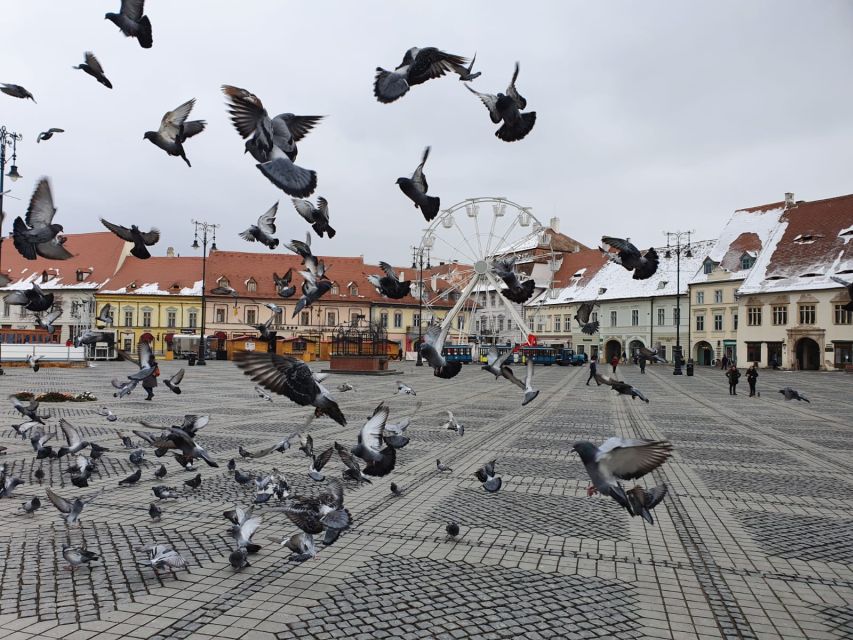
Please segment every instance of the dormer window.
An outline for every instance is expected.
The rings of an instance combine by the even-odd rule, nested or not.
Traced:
[[[746,270],[751,268],[754,264],[756,260],[754,256],[748,254],[744,254],[741,258],[740,263],[742,270]]]
[[[716,266],[715,262],[707,258],[703,263],[703,274],[711,274]]]
[[[349,289],[349,295],[354,296],[358,296],[358,289],[357,285],[353,283],[354,284],[350,284]]]
[[[76,270],[76,278],[77,282],[85,282],[89,278],[91,274],[91,270],[81,269]]]
[[[217,286],[225,288],[230,287],[230,282],[224,275],[217,280]]]
[[[257,282],[252,278],[251,278],[246,281],[247,292],[253,293],[257,292]]]
[[[330,290],[331,295],[339,295],[339,288],[337,284],[333,283]]]

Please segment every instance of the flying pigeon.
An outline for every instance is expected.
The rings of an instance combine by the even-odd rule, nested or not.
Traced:
[[[606,440],[599,448],[587,441],[574,442],[573,448],[579,455],[593,484],[586,490],[589,496],[596,491],[611,497],[624,508],[631,509],[627,495],[618,480],[630,480],[639,478],[660,466],[672,455],[672,445],[667,441],[659,441],[643,439],[624,439],[616,436]]]
[[[26,362],[29,367],[35,372],[39,371],[41,365],[39,363],[43,356],[39,355],[28,354],[26,357]]]
[[[186,415],[182,426],[173,426],[158,433],[151,433],[138,430],[134,430],[134,434],[143,439],[150,444],[155,447],[155,456],[160,457],[170,450],[178,450],[185,462],[189,463],[199,458],[205,461],[208,466],[215,467],[219,466],[210,456],[205,449],[195,442],[196,432],[210,422],[208,416]],[[143,422],[141,423],[146,426],[154,426]]]
[[[295,307],[291,317],[295,318],[300,311],[310,306],[328,292],[332,287],[332,283],[328,280],[316,278],[309,270],[305,272],[300,272],[304,279],[302,287],[302,296]]]
[[[413,47],[406,52],[401,63],[392,72],[377,66],[374,84],[374,94],[379,102],[387,104],[395,101],[407,93],[411,87],[442,76],[448,72],[457,73],[460,80],[468,81],[476,79],[481,73],[472,73],[474,59],[467,68],[468,60],[464,57],[444,52],[434,47],[417,48]]]
[[[456,538],[459,534],[460,530],[459,525],[452,521],[447,524],[445,528],[447,536],[447,539],[452,539]]]
[[[325,475],[321,472],[332,456],[335,450],[334,447],[330,447],[318,455],[311,454],[311,465],[310,463],[308,474],[311,479],[319,482],[325,480]]]
[[[501,290],[501,294],[507,299],[518,304],[522,304],[528,300],[533,294],[535,286],[535,281],[531,279],[521,282],[514,268],[515,262],[515,257],[505,259],[496,259],[491,266],[495,274],[502,279],[508,288]]]
[[[36,454],[36,459],[40,459],[53,458],[57,457],[52,447],[46,444],[53,436],[38,429],[30,439],[31,444]],[[44,473],[40,468],[41,474],[43,478]]]
[[[286,299],[292,297],[296,291],[296,287],[291,285],[292,275],[293,271],[290,267],[283,277],[278,276],[274,271],[273,278],[277,293],[281,297]]]
[[[326,414],[342,426],[346,426],[346,420],[338,405],[323,386],[316,381],[310,368],[302,360],[289,356],[282,356],[272,353],[247,352],[235,352],[234,359],[238,367],[244,369],[244,374],[270,391],[286,396],[298,405],[315,407],[315,418]]]
[[[291,441],[299,437],[299,433],[294,433],[286,438],[266,448],[253,452],[246,450],[240,444],[239,449],[240,457],[249,458],[262,458],[274,452],[284,453],[291,445]]]
[[[98,554],[87,550],[71,546],[67,544],[62,544],[62,553],[63,557],[68,563],[68,569],[73,571],[82,566],[87,565],[94,561],[99,559]]]
[[[153,42],[151,24],[149,18],[144,13],[144,0],[121,0],[120,13],[106,13],[104,17],[114,23],[122,32],[125,36],[136,38],[142,48],[152,48]]]
[[[322,197],[318,197],[316,207],[308,200],[293,198],[292,201],[297,212],[310,224],[317,235],[322,238],[324,233],[330,238],[336,236],[336,231],[329,224],[330,217],[329,212],[328,201]]]
[[[39,427],[36,431],[40,430],[39,424],[45,424],[32,420],[28,420],[18,425],[12,425],[12,428],[24,439],[28,438],[28,433],[35,428]],[[13,406],[20,404],[26,409],[30,408],[18,402],[17,404],[13,399]],[[32,400],[36,407],[39,405],[36,400]],[[10,395],[10,399],[15,397]]]
[[[13,241],[14,245],[21,255],[28,260],[34,260],[39,256],[53,260],[65,260],[74,256],[63,247],[64,238],[60,240],[59,233],[63,231],[63,226],[52,222],[57,210],[54,206],[49,179],[44,177],[39,180],[31,198],[26,215],[26,221],[18,216],[13,223]]]
[[[385,276],[371,275],[367,275],[367,280],[376,288],[377,292],[386,297],[392,299],[400,299],[410,294],[411,284],[411,280],[400,281],[398,276],[391,265],[385,262],[380,262],[379,266],[384,272]]]
[[[72,502],[58,495],[48,486],[46,490],[47,495],[51,502],[58,510],[68,525],[79,524],[80,516],[85,505],[90,503],[103,493],[104,489],[84,500],[80,498],[75,498]]]
[[[667,493],[668,489],[666,483],[648,490],[638,486],[626,491],[629,504],[629,512],[633,516],[640,516],[650,524],[654,524],[654,520],[650,512],[655,507],[663,500]]]
[[[170,377],[163,380],[166,387],[170,389],[174,393],[180,395],[182,391],[179,386],[183,378],[185,373],[185,369],[181,368],[174,374]]]
[[[26,417],[31,421],[44,425],[45,424],[42,418],[36,413],[40,403],[34,399],[30,401],[29,405],[25,405],[13,395],[8,397],[11,401],[14,408],[22,415]]]
[[[256,553],[261,550],[261,545],[252,542],[251,540],[254,534],[262,522],[262,518],[258,516],[246,517],[245,520],[237,524],[232,525],[230,532],[236,541],[237,547],[246,549],[247,553]]]
[[[349,527],[351,520],[351,514],[344,506],[344,487],[340,480],[331,479],[325,490],[317,495],[307,496],[296,495],[289,498],[286,502],[283,509],[288,518],[304,533],[312,535],[317,535],[325,531],[326,535],[324,543],[328,545],[336,539],[340,531]]]
[[[594,335],[599,329],[600,324],[598,320],[590,322],[590,318],[596,303],[594,302],[585,302],[580,304],[574,317],[581,329],[581,332],[588,335]]]
[[[25,483],[22,479],[6,472],[6,468],[4,464],[3,466],[0,466],[0,499],[11,497],[16,487]]]
[[[358,442],[351,450],[351,454],[365,461],[364,474],[376,477],[382,477],[392,472],[396,464],[396,449],[385,444],[384,437],[384,430],[389,414],[389,407],[381,406],[364,424],[358,436]]]
[[[337,390],[342,393],[344,392],[351,391],[355,391],[355,387],[350,383],[346,382],[339,385],[338,384]]]
[[[161,520],[162,512],[161,508],[154,502],[150,503],[148,513],[153,522],[158,522]]]
[[[486,107],[489,113],[491,121],[495,124],[503,123],[495,133],[496,137],[507,142],[522,140],[532,129],[536,121],[536,111],[521,113],[527,106],[527,100],[519,94],[515,85],[519,72],[519,63],[516,62],[514,72],[510,83],[505,93],[492,94],[479,92],[473,89],[469,85],[465,85],[471,92],[479,98]]]
[[[595,377],[599,384],[604,384],[609,386],[620,395],[626,395],[631,397],[632,399],[639,398],[644,402],[649,403],[648,398],[643,395],[639,390],[626,382],[613,379],[605,375],[596,372]]]
[[[46,330],[49,334],[53,334],[55,329],[54,323],[62,314],[62,309],[60,307],[43,316],[36,315],[36,327],[42,329]]]
[[[206,121],[202,120],[186,121],[195,104],[195,98],[192,98],[174,109],[165,113],[162,118],[158,131],[146,131],[143,138],[148,140],[171,156],[181,157],[190,168],[191,164],[186,156],[183,144],[187,139],[201,133],[206,128]]]
[[[0,83],[0,92],[7,94],[7,95],[21,99],[31,99],[34,103],[36,102],[32,94],[22,86],[16,84],[4,83]]]
[[[130,486],[134,484],[140,480],[142,471],[141,468],[137,468],[137,470],[124,479],[119,481],[118,486]]]
[[[134,256],[140,259],[147,259],[152,257],[146,247],[152,246],[158,242],[160,238],[160,231],[154,228],[147,232],[142,232],[136,225],[132,225],[130,229],[107,221],[101,217],[101,221],[104,226],[120,238],[128,242],[132,242],[134,246],[130,253]]]
[[[790,387],[786,387],[783,389],[779,390],[779,393],[783,394],[785,400],[787,401],[791,400],[804,401],[810,404],[810,400],[796,390]]]
[[[436,469],[440,472],[451,472],[454,470],[448,466],[444,464],[438,459],[436,459]]]
[[[22,503],[22,509],[26,514],[34,515],[35,511],[41,507],[41,503],[40,499],[36,496]]]
[[[74,343],[75,347],[94,344],[99,342],[114,343],[114,334],[109,332],[101,331],[96,331],[88,329],[74,338]]]
[[[615,257],[609,251],[602,249],[608,259],[622,266],[629,271],[633,271],[633,279],[642,280],[650,278],[658,269],[659,258],[656,251],[652,246],[644,255],[631,243],[627,240],[614,237],[602,236],[602,242],[619,251]]]
[[[113,321],[111,309],[111,304],[107,303],[101,309],[98,315],[95,319],[96,323],[99,323],[106,326],[113,326]]]
[[[177,569],[186,568],[187,564],[186,560],[176,551],[168,545],[156,544],[147,549],[147,559],[139,564],[141,566],[151,566],[157,574],[160,570],[169,569]]]
[[[33,281],[31,290],[20,290],[14,291],[6,295],[3,299],[6,304],[13,305],[21,305],[26,309],[35,312],[41,312],[46,311],[52,307],[54,302],[54,293],[44,293],[40,286]]]
[[[335,441],[333,445],[346,469],[342,473],[343,478],[360,482],[372,483],[372,481],[363,475],[362,469],[349,450]]]
[[[184,484],[192,489],[196,489],[200,487],[202,479],[201,474],[199,473],[192,478],[188,480],[184,481]]]
[[[169,487],[162,485],[157,485],[152,487],[152,491],[157,499],[161,499],[178,498],[180,494],[177,491],[174,487]]]
[[[433,368],[435,376],[446,379],[454,378],[460,371],[463,364],[458,361],[448,362],[442,352],[445,340],[447,336],[447,330],[443,330],[439,325],[434,325],[428,328],[423,338],[423,342],[420,348],[421,356],[426,359],[429,365]]]
[[[667,360],[658,354],[658,349],[652,350],[645,347],[639,347],[639,354],[644,357],[653,362],[663,363],[667,363]]]
[[[57,128],[50,128],[46,131],[40,132],[37,137],[37,143],[51,139],[55,133],[63,133],[65,129]]]
[[[849,312],[853,312],[853,281],[848,282],[838,277],[834,276],[830,276],[830,279],[840,285],[847,289],[848,297],[851,299],[845,304],[841,308]]]
[[[450,410],[446,410],[447,416],[448,416],[446,422],[442,426],[443,429],[450,430],[456,432],[459,436],[463,436],[465,428],[463,424],[459,423],[456,419],[454,415]]]
[[[275,315],[271,315],[269,319],[265,323],[253,324],[251,326],[259,331],[259,338],[262,340],[266,340],[268,341],[272,339],[272,334],[271,327],[276,317]]]
[[[271,119],[259,98],[245,89],[223,84],[222,89],[229,100],[229,112],[233,124],[242,138],[247,139],[244,150],[250,153],[258,163],[257,167],[270,181],[289,195],[300,198],[308,196],[315,190],[317,182],[316,172],[308,170],[294,164],[297,154],[297,143],[321,120],[323,116],[297,116],[291,113],[280,114]]]
[[[429,187],[423,171],[424,164],[429,156],[430,148],[428,145],[423,153],[421,162],[416,169],[411,178],[403,177],[398,178],[396,182],[399,186],[402,192],[413,202],[415,207],[420,209],[428,223],[437,216],[440,206],[440,198],[427,195]]]
[[[82,70],[86,73],[94,78],[100,83],[110,89],[114,88],[105,74],[101,64],[91,51],[87,51],[84,55],[85,61],[82,63],[71,68]]]
[[[496,475],[495,468],[496,460],[492,460],[486,463],[480,468],[474,474],[478,480],[482,483],[483,488],[488,492],[493,493],[499,491],[502,485],[502,479]]]
[[[238,235],[245,240],[251,242],[257,241],[262,244],[273,250],[279,245],[279,240],[273,237],[276,232],[275,219],[278,206],[278,201],[272,207],[259,217],[256,224],[251,226]]]

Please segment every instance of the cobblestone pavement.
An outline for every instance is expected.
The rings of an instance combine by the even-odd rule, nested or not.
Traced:
[[[720,370],[698,370],[695,377],[673,377],[669,368],[650,367],[646,376],[630,365],[618,371],[651,398],[650,405],[617,396],[604,387],[585,386],[586,368],[536,368],[539,399],[522,409],[519,390],[470,366],[450,383],[404,362],[402,377],[418,391],[418,398],[394,396],[394,378],[332,376],[330,388],[348,379],[358,391],[336,395],[351,425],[345,429],[322,417],[309,427],[318,450],[336,441],[352,443],[363,420],[382,399],[390,403],[393,418],[411,414],[422,401],[393,476],[359,487],[347,485],[346,504],[355,521],[337,542],[303,565],[289,562],[287,550],[265,539],[296,531],[274,504],[257,508],[265,520],[255,539],[265,544],[246,570],[236,574],[227,563],[230,541],[222,511],[251,501],[252,493],[234,482],[224,463],[234,456],[244,471],[283,469],[295,490],[310,490],[305,457],[296,448],[255,461],[238,458],[237,446],[262,447],[302,428],[307,412],[282,398],[271,404],[255,402],[251,382],[230,363],[212,362],[205,368],[188,368],[181,397],[160,386],[154,402],[145,402],[141,390],[122,400],[112,399],[109,378],[128,372],[128,364],[102,363],[91,369],[7,369],[0,391],[92,391],[102,399],[98,403],[45,405],[52,430],[61,416],[110,449],[85,490],[69,484],[66,461],[34,461],[30,446],[5,427],[0,434],[1,462],[27,482],[0,504],[0,636],[5,640],[32,638],[236,638],[278,640],[294,638],[672,638],[803,638],[814,640],[853,637],[853,376],[834,373],[760,372],[761,398],[730,397]],[[611,435],[670,438],[677,449],[671,461],[644,482],[667,482],[671,490],[651,527],[601,497],[586,498],[587,477],[570,447],[577,438],[599,442]],[[202,487],[193,491],[182,483],[193,476],[168,458],[165,484],[179,488],[180,498],[162,501],[163,521],[154,524],[147,513],[157,460],[149,450],[138,485],[121,489],[116,483],[135,469],[118,439],[140,419],[176,425],[185,413],[208,413],[213,418],[198,438],[222,464],[218,469],[201,467]],[[67,527],[32,474],[40,467],[59,494],[70,498],[107,491],[84,509],[81,527]],[[137,546],[155,542],[169,542],[188,559],[188,570],[156,574],[138,564]],[[84,544],[102,557],[91,570],[65,571],[60,551],[64,542]],[[499,494],[486,494],[473,476],[475,468],[494,457],[505,484]],[[463,438],[439,429],[442,410],[450,407],[466,428]],[[784,402],[776,390],[791,384],[811,398],[812,404]],[[38,494],[45,506],[32,517],[19,512],[21,502]],[[444,529],[449,518],[461,524],[457,541],[447,541]],[[106,403],[120,419],[111,424],[93,412]],[[19,422],[10,408],[2,408],[6,426]],[[388,488],[392,478],[406,493],[392,498]],[[453,468],[453,473],[437,473],[436,457]],[[326,471],[338,475],[342,466],[333,461]],[[177,368],[177,363],[163,363],[164,375]]]

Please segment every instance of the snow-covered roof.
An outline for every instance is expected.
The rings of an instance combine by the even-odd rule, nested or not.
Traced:
[[[41,288],[46,291],[74,290],[93,291],[97,290],[100,285],[100,282],[93,282],[89,281],[79,282],[75,280],[66,281],[61,277],[54,276],[49,272],[47,282],[42,282],[42,273],[38,272],[31,272],[0,289],[4,291],[19,290],[28,290],[32,288],[32,284],[35,283]]]
[[[99,293],[106,294],[123,294],[146,295],[159,295],[166,296],[173,295],[196,296],[201,296],[202,292],[202,281],[198,279],[192,286],[179,288],[179,290],[169,289],[169,285],[160,282],[146,283],[138,285],[134,288],[127,286],[114,290],[104,289]]]

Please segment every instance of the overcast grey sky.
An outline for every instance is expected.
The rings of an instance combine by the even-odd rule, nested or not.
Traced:
[[[242,0],[238,2],[147,0],[145,9],[153,24],[154,49],[144,50],[102,17],[106,11],[117,11],[119,0],[1,0],[4,31],[0,37],[0,81],[21,84],[33,92],[38,104],[0,95],[0,123],[25,135],[18,147],[18,165],[25,179],[6,186],[22,200],[5,200],[5,210],[14,216],[23,213],[37,177],[49,175],[65,232],[101,230],[97,218],[159,226],[164,235],[154,254],[163,255],[167,246],[192,256],[192,216],[223,224],[217,239],[220,249],[261,250],[236,236],[279,198],[279,237],[302,237],[307,227],[282,193],[259,173],[227,117],[220,84],[240,85],[259,96],[269,112],[329,115],[299,146],[299,164],[319,172],[318,194],[329,199],[336,238],[316,242],[316,252],[406,262],[425,222],[395,185],[396,177],[411,174],[425,145],[434,147],[426,169],[431,191],[446,206],[470,196],[502,195],[531,208],[542,221],[559,215],[562,231],[591,246],[603,233],[629,236],[640,245],[661,244],[664,230],[695,228],[700,238],[713,238],[734,209],[782,199],[786,190],[807,201],[853,192],[853,4],[845,0],[814,2],[611,2],[467,0],[422,2]],[[382,106],[372,96],[374,67],[394,68],[410,46],[435,46],[467,57],[477,51],[478,90],[493,92],[506,88],[515,60],[522,62],[518,87],[539,119],[528,139],[510,144],[497,140],[485,109],[453,75],[417,87],[396,103]],[[192,97],[198,98],[192,117],[208,120],[208,129],[185,145],[192,169],[142,139],[144,131],[157,128],[163,113]],[[73,67],[87,49],[97,54],[115,88],[111,91]],[[54,125],[67,131],[37,146],[36,133]]]

